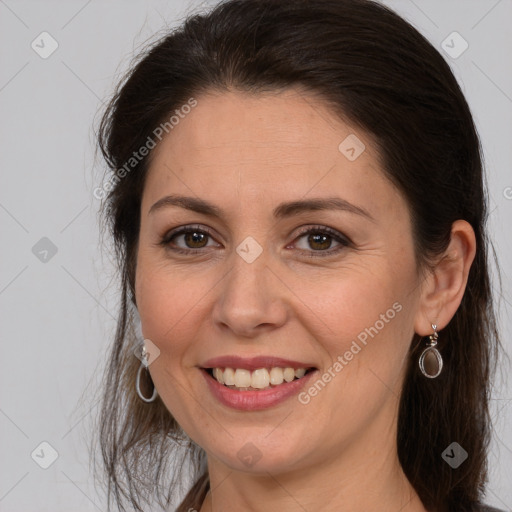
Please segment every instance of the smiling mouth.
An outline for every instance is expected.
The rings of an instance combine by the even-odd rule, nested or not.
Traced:
[[[301,378],[317,369],[313,367],[309,368],[301,368],[295,369],[290,367],[284,368],[278,367],[268,368],[262,368],[252,371],[244,369],[224,368],[203,368],[203,370],[219,383],[231,389],[235,389],[241,391],[260,391],[277,387]]]

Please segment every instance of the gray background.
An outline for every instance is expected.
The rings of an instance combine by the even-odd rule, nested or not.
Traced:
[[[0,285],[2,353],[0,379],[0,511],[85,511],[106,510],[105,499],[92,480],[88,448],[94,417],[98,410],[96,393],[106,353],[114,332],[117,307],[117,287],[110,255],[100,249],[97,216],[99,201],[91,195],[94,188],[101,185],[103,163],[94,155],[94,132],[101,106],[132,57],[144,43],[183,20],[188,13],[204,9],[215,2],[155,1],[28,1],[0,0],[0,31],[2,63],[0,69],[0,129],[1,151],[0,222],[2,231]],[[512,218],[512,69],[510,65],[512,6],[511,0],[468,1],[397,0],[384,2],[414,24],[446,56],[471,106],[483,144],[489,177],[491,231],[504,273],[503,290],[500,299],[502,336],[508,353],[512,353],[510,312],[512,256],[510,225]],[[494,437],[490,454],[491,479],[488,488],[487,503],[512,511],[512,429],[512,382],[498,378],[493,395]],[[462,49],[461,42],[449,37],[456,30],[470,46],[456,59],[443,52],[443,40],[457,53]],[[34,40],[39,52],[51,50],[49,36],[38,36],[45,30],[58,44],[57,50],[45,59],[30,46]],[[52,462],[52,448],[41,443],[49,443],[58,456],[46,470],[39,466]]]

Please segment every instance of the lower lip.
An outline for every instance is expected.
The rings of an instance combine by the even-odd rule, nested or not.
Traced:
[[[233,389],[221,384],[208,373],[205,369],[201,369],[201,372],[205,378],[211,392],[222,404],[235,409],[249,411],[266,409],[276,405],[297,394],[310,380],[317,372],[317,370],[312,371],[300,378],[269,389],[257,391],[240,391]]]

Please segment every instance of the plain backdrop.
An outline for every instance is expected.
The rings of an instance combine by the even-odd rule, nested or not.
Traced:
[[[103,102],[111,96],[114,85],[143,44],[181,22],[188,13],[202,11],[216,2],[133,0],[28,1],[0,0],[0,106],[1,174],[0,197],[1,251],[0,286],[1,329],[0,414],[0,512],[58,512],[106,510],[105,498],[93,484],[88,447],[92,422],[98,408],[94,398],[114,331],[117,308],[117,287],[110,257],[99,248],[98,201],[91,192],[102,183],[103,163],[95,157],[94,131]],[[502,293],[495,287],[499,301],[501,334],[508,353],[512,352],[511,292],[512,250],[510,227],[512,219],[512,68],[510,64],[512,7],[510,0],[397,0],[385,2],[416,26],[448,60],[470,104],[483,143],[488,175],[492,234],[504,276]],[[492,401],[495,430],[489,458],[491,473],[486,502],[506,510],[512,510],[512,381],[498,379]]]

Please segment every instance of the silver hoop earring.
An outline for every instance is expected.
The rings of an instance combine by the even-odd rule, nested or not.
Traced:
[[[441,355],[437,348],[436,349],[438,335],[435,324],[432,324],[433,334],[429,336],[429,340],[427,348],[424,349],[419,359],[419,366],[423,375],[428,378],[435,378],[439,376],[443,367],[443,360]]]
[[[141,373],[144,367],[148,375],[151,380],[151,377],[148,368],[149,364],[148,362],[147,353],[145,344],[142,349],[142,361],[140,366],[137,372],[136,381],[135,385],[138,396],[145,402],[150,403],[154,401],[158,395],[156,387],[154,387],[152,396],[149,399],[144,396],[141,391],[140,384]]]

